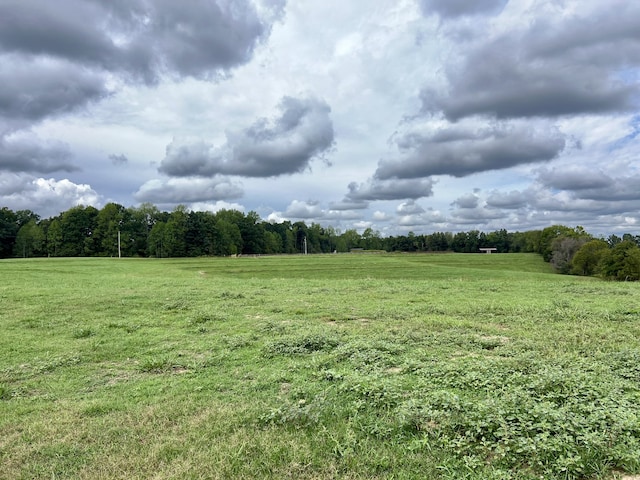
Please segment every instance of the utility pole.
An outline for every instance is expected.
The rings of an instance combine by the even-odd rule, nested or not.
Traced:
[[[120,230],[118,230],[118,258],[121,258],[121,237]]]
[[[304,254],[307,255],[307,239],[305,235],[303,242],[304,250]]]

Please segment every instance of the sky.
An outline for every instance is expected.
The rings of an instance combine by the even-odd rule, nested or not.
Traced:
[[[553,225],[580,226],[595,234],[640,233],[640,2],[625,0],[193,0],[0,0],[0,208],[29,209],[48,219],[76,205],[101,207],[112,201],[132,208],[149,201],[165,212],[181,204],[199,212],[226,209],[257,212],[263,220],[314,223],[343,230],[371,228],[384,236],[442,231],[528,231]]]

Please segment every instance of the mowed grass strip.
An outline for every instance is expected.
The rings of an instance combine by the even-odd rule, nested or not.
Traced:
[[[640,285],[556,275],[534,254],[345,255],[182,259],[60,259],[0,261],[0,478],[320,478],[475,478],[480,479],[603,478],[640,473]]]

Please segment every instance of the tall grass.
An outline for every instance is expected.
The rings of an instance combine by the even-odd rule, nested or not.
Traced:
[[[632,283],[613,283],[551,274],[549,267],[534,255],[344,255],[219,259],[51,259],[0,261],[0,478],[160,478],[475,478],[479,479],[600,478],[640,472],[640,286]]]

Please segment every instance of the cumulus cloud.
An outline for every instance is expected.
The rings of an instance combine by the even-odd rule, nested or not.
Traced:
[[[539,171],[537,181],[549,187],[560,190],[589,190],[606,188],[613,186],[614,180],[597,168],[590,168],[585,166],[565,165],[548,169],[542,169]]]
[[[413,200],[409,200],[398,205],[396,210],[398,214],[403,215],[411,215],[420,214],[425,212],[424,208],[422,207]]]
[[[479,201],[479,197],[475,194],[466,194],[456,199],[452,204],[459,208],[464,209],[473,209],[478,207]]]
[[[438,228],[446,224],[447,218],[440,212],[431,208],[428,209],[424,209],[420,206],[412,202],[406,202],[400,205],[399,205],[396,211],[397,215],[396,224],[407,229],[410,228],[420,227],[425,228],[433,227]]]
[[[57,141],[45,141],[32,134],[21,132],[16,134],[0,137],[0,171],[38,173],[46,174],[58,171],[72,172],[78,170],[71,160],[72,156],[68,145]]]
[[[288,219],[301,220],[307,222],[326,224],[333,226],[340,225],[343,221],[351,222],[362,218],[362,214],[358,210],[336,209],[331,207],[328,209],[323,208],[319,201],[315,200],[299,201],[301,200],[292,200],[284,212],[271,212],[266,219],[271,222],[280,223]]]
[[[492,220],[504,218],[504,213],[500,210],[480,206],[473,208],[463,208],[453,211],[450,218],[453,223],[469,225],[481,225],[486,224]]]
[[[507,192],[502,192],[494,189],[489,195],[486,201],[489,207],[507,209],[518,209],[527,206],[531,199],[531,195],[527,192],[525,192],[514,190]]]
[[[348,187],[349,191],[346,196],[347,201],[363,201],[386,200],[414,199],[433,196],[433,179],[398,179],[382,180],[378,178],[373,178],[364,183],[351,182]]]
[[[208,202],[222,200],[233,200],[241,197],[244,193],[242,187],[237,184],[227,180],[215,179],[193,178],[172,178],[162,180],[156,179],[148,181],[141,186],[134,196],[139,202],[164,203],[179,203]]]
[[[321,217],[325,214],[317,201],[303,201],[293,200],[287,208],[284,214],[285,217],[299,219],[312,219]]]
[[[403,155],[398,159],[380,161],[375,176],[380,179],[426,177],[434,175],[448,175],[460,177],[483,171],[503,169],[522,164],[547,161],[557,157],[565,147],[565,138],[557,128],[521,122],[493,122],[486,126],[474,128],[468,125],[450,125],[427,132],[409,132],[395,141]]]
[[[3,87],[0,91],[0,117],[10,120],[14,130],[45,118],[70,112],[109,95],[110,91],[106,84],[107,80],[105,76],[63,59],[44,57],[23,57],[13,54],[3,54],[0,46],[0,83]]]
[[[637,26],[640,19],[640,5],[634,2],[619,3],[614,10],[605,4],[594,2],[570,15],[548,15],[534,18],[526,29],[515,23],[514,28],[496,36],[484,36],[482,41],[472,47],[466,45],[461,61],[451,61],[446,68],[448,87],[442,91],[425,88],[422,94],[423,108],[426,112],[442,111],[452,121],[474,115],[486,115],[499,118],[544,117],[625,111],[637,108],[640,86],[634,76],[629,77],[624,74],[640,66],[637,52],[640,48],[640,37]]]
[[[24,174],[9,174],[0,180],[0,204],[15,210],[23,210],[27,209],[35,211],[44,217],[56,215],[76,205],[88,205],[99,206],[102,202],[102,197],[87,184],[76,184],[67,179],[57,180],[50,178],[37,178]]]
[[[373,220],[380,222],[386,222],[391,220],[393,218],[387,213],[378,210],[374,212],[372,216]]]
[[[244,211],[245,209],[243,205],[233,202],[228,202],[221,200],[220,201],[204,202],[195,202],[189,205],[192,211],[206,211],[210,212],[215,213],[221,210],[231,210]]]
[[[219,174],[253,177],[268,177],[301,172],[308,168],[312,159],[320,156],[329,150],[334,144],[334,132],[330,114],[330,108],[325,101],[310,97],[304,98],[284,97],[279,104],[280,116],[270,120],[262,118],[243,130],[226,132],[227,141],[223,146],[217,147],[205,141],[189,142],[182,142],[175,140],[167,147],[166,155],[161,164],[160,171],[171,176],[200,176],[207,177]]]
[[[494,13],[502,9],[508,0],[420,0],[420,6],[425,15],[429,15],[434,13],[439,15],[444,18],[453,18],[472,15],[485,14]]]
[[[136,0],[109,2],[90,2],[79,0],[63,0],[53,3],[46,0],[10,1],[0,4],[0,49],[27,56],[41,56],[66,59],[78,64],[154,83],[161,74],[202,77],[247,62],[257,43],[270,32],[270,24],[261,19],[254,3],[248,0],[225,0],[217,1],[197,0],[181,3],[165,0],[156,1]]]
[[[362,210],[368,208],[370,202],[363,200],[350,200],[348,197],[339,202],[329,202],[330,209],[338,211],[357,210]]]
[[[617,201],[640,200],[640,176],[636,175],[626,177],[614,178],[610,184],[580,190],[575,192],[576,198],[608,201],[613,202]]]

